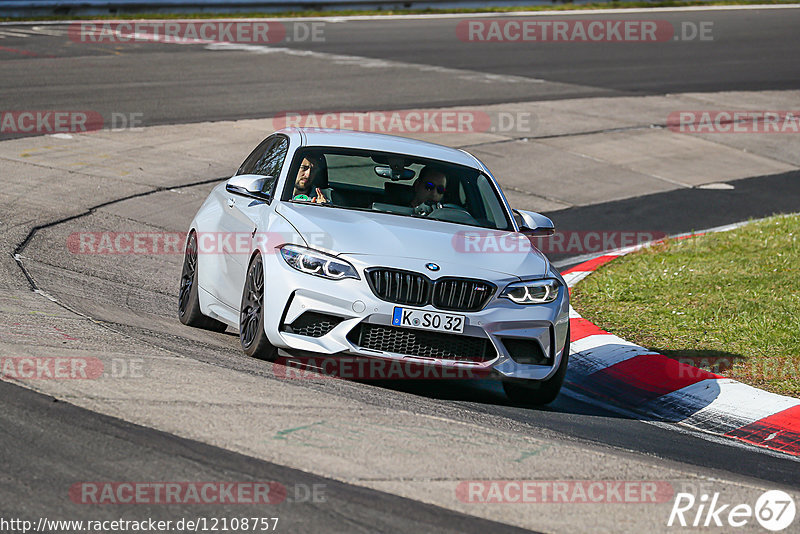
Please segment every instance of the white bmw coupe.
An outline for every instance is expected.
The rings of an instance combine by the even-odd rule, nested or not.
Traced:
[[[179,318],[186,325],[221,331],[229,326],[238,330],[244,353],[268,360],[306,355],[377,359],[486,372],[501,379],[509,399],[526,404],[547,404],[556,398],[565,376],[569,350],[568,290],[562,277],[531,243],[531,237],[553,234],[552,221],[537,213],[512,210],[494,177],[483,163],[465,151],[400,137],[347,131],[284,129],[268,137],[250,154],[232,178],[214,188],[190,224],[180,285]]]

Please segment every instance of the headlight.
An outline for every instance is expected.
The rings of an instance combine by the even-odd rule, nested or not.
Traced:
[[[283,258],[287,264],[295,269],[304,273],[334,280],[349,278],[360,279],[355,269],[352,265],[345,261],[319,251],[295,245],[283,245],[280,249]]]
[[[529,281],[512,283],[508,285],[499,296],[507,298],[518,304],[544,304],[552,302],[558,298],[561,285],[557,280],[551,279]]]

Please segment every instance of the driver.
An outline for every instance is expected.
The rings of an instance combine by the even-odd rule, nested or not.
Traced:
[[[416,214],[422,215],[426,215],[430,213],[435,209],[442,208],[441,200],[446,191],[447,179],[446,175],[442,172],[430,166],[426,166],[421,171],[413,186],[415,195],[412,201],[411,206]]]
[[[298,200],[317,203],[327,203],[328,201],[319,188],[312,192],[312,187],[314,179],[322,167],[322,162],[316,157],[309,155],[304,158],[299,168],[292,195],[292,200]]]

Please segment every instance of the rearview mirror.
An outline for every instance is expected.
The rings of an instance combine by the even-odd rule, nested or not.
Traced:
[[[274,181],[274,178],[270,176],[264,176],[258,175],[247,174],[231,177],[226,184],[226,191],[235,194],[260,200],[270,200],[270,193],[263,191],[265,185]]]
[[[520,232],[528,236],[543,237],[551,236],[556,232],[552,220],[545,216],[535,212],[519,210],[514,209],[512,212],[519,227]]]
[[[396,181],[401,180],[409,180],[415,177],[415,172],[411,169],[377,165],[374,167],[374,171],[378,176]]]

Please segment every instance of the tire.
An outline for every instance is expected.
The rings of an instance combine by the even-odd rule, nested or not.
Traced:
[[[217,332],[224,332],[228,326],[224,323],[206,316],[201,313],[198,295],[197,243],[196,234],[193,230],[187,241],[179,290],[178,307],[179,320],[185,325],[209,330]]]
[[[521,380],[507,379],[503,380],[503,388],[509,400],[517,404],[537,406],[549,404],[555,400],[562,386],[565,377],[568,364],[570,344],[570,330],[568,329],[567,336],[561,361],[559,367],[554,375],[550,378],[544,381],[535,382],[527,380]]]
[[[251,261],[247,271],[243,291],[240,309],[240,318],[239,322],[240,340],[243,351],[249,356],[273,362],[277,357],[277,349],[269,343],[264,330],[264,315],[263,311],[264,295],[264,274],[263,261],[260,254],[256,254]]]

